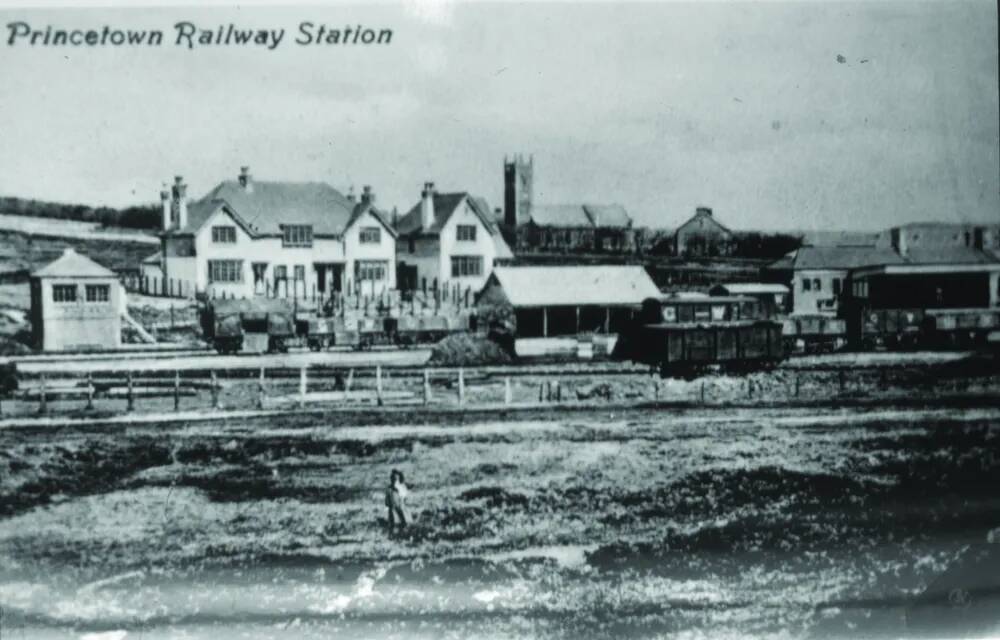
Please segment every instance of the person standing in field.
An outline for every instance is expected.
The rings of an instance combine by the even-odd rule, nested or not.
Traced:
[[[406,509],[405,502],[408,492],[403,473],[397,469],[393,469],[390,474],[390,484],[386,491],[385,504],[388,510],[388,526],[390,535],[396,532],[397,524],[399,532],[404,531],[410,521],[409,515]]]

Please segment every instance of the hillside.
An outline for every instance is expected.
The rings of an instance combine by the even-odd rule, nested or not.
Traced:
[[[0,197],[0,214],[8,214],[36,218],[85,222],[105,226],[135,229],[155,230],[160,224],[160,207],[156,204],[147,204],[118,209],[107,207],[94,207],[89,205],[51,202],[15,197]]]

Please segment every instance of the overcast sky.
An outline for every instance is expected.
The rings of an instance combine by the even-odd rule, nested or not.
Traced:
[[[22,19],[33,27],[162,29],[167,41],[159,48],[8,47],[6,26],[0,46],[0,194],[118,206],[156,200],[161,183],[181,173],[197,197],[248,164],[258,179],[325,180],[342,191],[371,183],[381,205],[406,211],[417,199],[423,181],[434,180],[440,190],[468,190],[501,207],[503,154],[534,153],[536,203],[615,202],[625,205],[639,225],[673,227],[704,204],[732,228],[877,229],[912,220],[999,220],[997,4],[988,0],[973,2],[558,4],[446,4],[219,9],[0,11],[3,24]],[[275,50],[241,47],[180,48],[173,45],[173,24],[180,19],[213,29],[225,24],[286,29],[285,41]],[[291,40],[304,19],[337,28],[357,24],[395,30],[390,47],[297,46]]]

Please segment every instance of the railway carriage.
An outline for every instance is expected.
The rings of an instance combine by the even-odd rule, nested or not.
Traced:
[[[241,299],[220,299],[207,302],[201,317],[204,336],[219,353],[260,352],[287,352],[290,343],[296,339],[296,322],[292,306],[282,299],[262,299],[249,300]]]
[[[770,318],[768,312],[754,298],[745,296],[720,296],[687,298],[673,295],[646,299],[636,319],[625,335],[621,352],[631,360],[657,367],[662,377],[692,377],[711,369],[740,372],[773,367],[785,356],[781,323]]]

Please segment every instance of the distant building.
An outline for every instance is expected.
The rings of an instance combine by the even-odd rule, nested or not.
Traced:
[[[250,297],[256,295],[283,297],[327,297],[335,293],[374,295],[395,287],[395,232],[384,213],[375,207],[375,194],[366,186],[359,203],[323,182],[278,182],[254,180],[245,166],[236,180],[221,182],[202,199],[189,205],[184,182],[179,176],[170,190],[161,192],[163,210],[162,271],[165,279],[192,282],[197,291],[215,297]]]
[[[1000,224],[952,223],[913,223],[894,227],[878,235],[875,246],[894,249],[901,254],[919,256],[924,253],[932,253],[941,249],[966,248],[990,252],[1000,252]]]
[[[821,247],[805,246],[796,251],[791,263],[792,314],[817,314],[837,316],[842,302],[847,293],[848,277],[852,269],[873,264],[894,264],[902,262],[902,258],[890,249],[882,249],[871,246],[853,247]]]
[[[463,290],[470,289],[475,293],[480,290],[496,264],[512,259],[513,255],[493,219],[489,206],[485,200],[465,192],[437,193],[433,182],[427,182],[421,194],[421,198],[397,223],[396,255],[398,272],[398,287],[404,291],[425,288],[446,288],[457,285]]]
[[[115,273],[71,249],[66,249],[61,257],[32,273],[30,277],[32,331],[34,344],[37,349],[48,351],[118,349],[121,344],[121,315],[125,305],[124,293]]]
[[[727,256],[732,254],[736,247],[734,233],[715,219],[711,208],[705,207],[697,207],[695,215],[678,227],[674,234],[674,251],[677,256],[698,257]]]
[[[496,268],[477,299],[477,303],[483,305],[509,305],[515,313],[518,337],[527,338],[572,335],[580,333],[617,333],[627,326],[646,298],[658,296],[660,292],[643,267],[639,266],[517,266]]]
[[[504,162],[504,203],[503,222],[509,237],[514,239],[518,251],[601,253],[631,253],[635,251],[633,222],[624,207],[618,204],[538,204],[534,202],[534,170],[533,157],[516,156]]]

